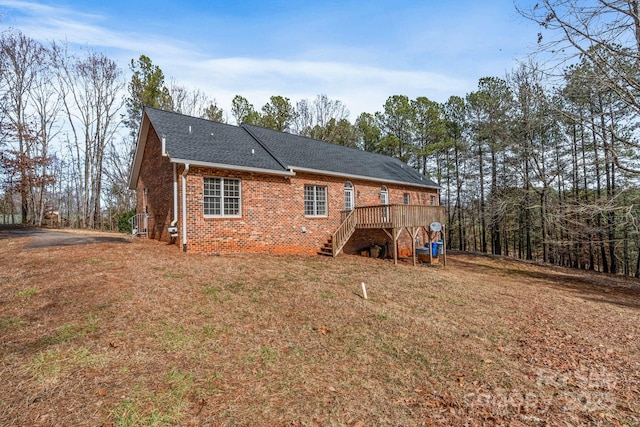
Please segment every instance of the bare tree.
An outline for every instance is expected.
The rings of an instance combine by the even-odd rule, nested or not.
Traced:
[[[209,103],[209,100],[205,93],[198,89],[190,89],[178,83],[175,79],[171,79],[169,85],[169,95],[171,102],[171,110],[183,114],[193,116],[201,116]]]
[[[15,153],[18,167],[17,185],[21,196],[21,217],[23,223],[29,222],[30,213],[30,200],[28,159],[30,159],[34,137],[34,130],[30,128],[32,119],[29,101],[30,92],[36,83],[36,79],[43,66],[45,55],[45,48],[38,42],[19,32],[9,31],[2,33],[0,40],[0,67],[2,71],[3,93],[0,105],[0,112],[4,122],[3,139],[12,146]]]
[[[176,80],[171,79],[168,90],[169,97],[171,104],[171,110],[186,115],[201,117],[213,121],[224,122],[224,111],[218,107],[216,101],[211,99],[203,92],[198,88],[191,89],[179,84]]]
[[[44,65],[36,77],[35,84],[31,92],[31,97],[34,113],[34,127],[36,131],[36,138],[34,142],[33,152],[34,158],[41,159],[38,163],[39,168],[34,171],[38,179],[31,188],[32,205],[34,209],[34,220],[37,225],[42,225],[47,205],[47,186],[55,182],[55,177],[48,169],[51,162],[50,153],[51,144],[59,133],[61,127],[59,121],[62,105],[62,101],[51,82],[55,80],[55,73],[53,61],[50,55],[52,51],[47,50],[47,55]],[[54,203],[50,199],[48,203]],[[55,208],[51,205],[51,209]]]
[[[309,101],[304,99],[296,103],[296,113],[293,125],[293,131],[298,134],[307,136],[310,129],[312,129],[315,124],[311,105]]]
[[[532,7],[516,7],[521,15],[540,24],[542,29],[538,36],[539,50],[559,60],[557,64],[563,67],[577,55],[591,64],[602,88],[613,93],[636,113],[640,115],[640,75],[637,68],[640,64],[640,2],[636,0],[541,0]],[[640,146],[636,140],[622,135],[616,135],[620,148],[610,144],[607,150],[618,168],[640,175],[640,165],[637,159],[631,159],[621,154],[628,150],[639,150]]]
[[[62,48],[57,47],[56,55],[64,104],[72,139],[70,143],[76,168],[80,178],[77,184],[77,196],[79,200],[79,212],[78,225],[93,228],[100,225],[101,217],[102,179],[103,178],[105,149],[113,137],[120,123],[117,119],[123,103],[122,93],[124,88],[121,71],[114,61],[99,53],[90,52],[83,59],[68,55]]]
[[[342,141],[341,145],[355,145],[355,135],[349,135],[355,131],[347,126],[349,115],[349,111],[346,106],[340,100],[331,100],[324,94],[320,94],[311,102],[304,100],[299,101],[296,105],[293,126],[293,130],[298,134],[332,142],[338,142]]]
[[[349,111],[346,106],[339,100],[331,100],[324,94],[319,94],[313,102],[312,107],[315,114],[315,124],[325,128],[328,125],[331,119],[335,119],[336,122],[349,118]]]
[[[104,170],[105,188],[105,199],[111,213],[112,217],[117,218],[123,215],[127,215],[135,206],[135,193],[128,189],[128,180],[132,158],[128,149],[128,142],[124,140],[119,141],[112,137],[105,153],[105,166]],[[114,223],[110,223],[111,228],[116,228]]]

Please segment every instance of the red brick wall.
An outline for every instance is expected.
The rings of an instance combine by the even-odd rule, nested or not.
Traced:
[[[140,170],[136,191],[137,195],[137,213],[142,213],[146,210],[149,216],[148,230],[150,238],[166,241],[170,238],[167,228],[172,220],[173,212],[173,167],[168,158],[161,155],[161,142],[154,129],[150,128],[149,133],[145,147],[142,166]],[[143,194],[145,187],[148,191],[148,195]]]
[[[221,254],[246,252],[284,254],[315,254],[339,226],[344,208],[344,185],[347,179],[300,173],[290,177],[223,170],[217,170],[191,166],[187,178],[187,252]],[[166,231],[173,217],[173,167],[166,157],[161,156],[161,141],[151,127],[145,150],[137,187],[138,212],[144,212],[144,187],[149,191],[146,202],[148,207],[150,238],[167,241],[171,238]],[[241,218],[205,218],[203,204],[203,177],[224,177],[241,179]],[[328,216],[320,218],[304,216],[304,188],[306,184],[327,186]],[[435,190],[419,189],[409,186],[387,185],[390,204],[403,204],[403,193],[410,193],[411,204],[429,204],[429,197],[436,194]],[[354,188],[355,206],[380,205],[381,184],[366,181],[350,180]],[[366,233],[357,234],[344,250],[348,253],[356,253],[367,241],[384,242],[389,238],[380,230],[373,236]],[[179,214],[178,228],[181,236],[174,243],[182,245],[182,190],[181,175],[185,167],[178,164]],[[410,253],[411,243],[410,236],[404,231],[399,254]]]

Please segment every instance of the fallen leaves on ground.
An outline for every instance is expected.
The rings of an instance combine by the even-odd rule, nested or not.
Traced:
[[[496,258],[467,255],[449,256],[447,268],[426,268],[355,256],[323,257],[243,255],[217,257],[185,254],[173,246],[138,238],[131,243],[24,249],[26,238],[0,240],[0,302],[0,381],[0,425],[299,425],[348,426],[389,425],[637,425],[640,421],[640,286],[637,280]],[[361,282],[367,282],[368,300],[360,298]]]

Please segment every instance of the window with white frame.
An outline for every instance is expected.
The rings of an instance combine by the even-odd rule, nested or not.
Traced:
[[[237,217],[241,216],[241,190],[240,179],[211,177],[204,177],[204,184],[203,192],[204,216],[230,217]]]
[[[434,196],[430,196],[430,204],[431,206],[435,206],[436,204],[436,197]]]
[[[327,216],[327,186],[308,185],[304,185],[304,196],[305,216]]]
[[[410,203],[410,194],[408,193],[404,193],[403,196],[404,203],[405,205],[409,205]]]

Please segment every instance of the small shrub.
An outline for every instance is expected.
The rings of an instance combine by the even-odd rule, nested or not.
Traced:
[[[122,213],[117,216],[117,225],[118,231],[123,232],[132,233],[132,225],[130,221],[132,217],[136,214],[136,210],[134,209],[129,210],[129,211]]]

